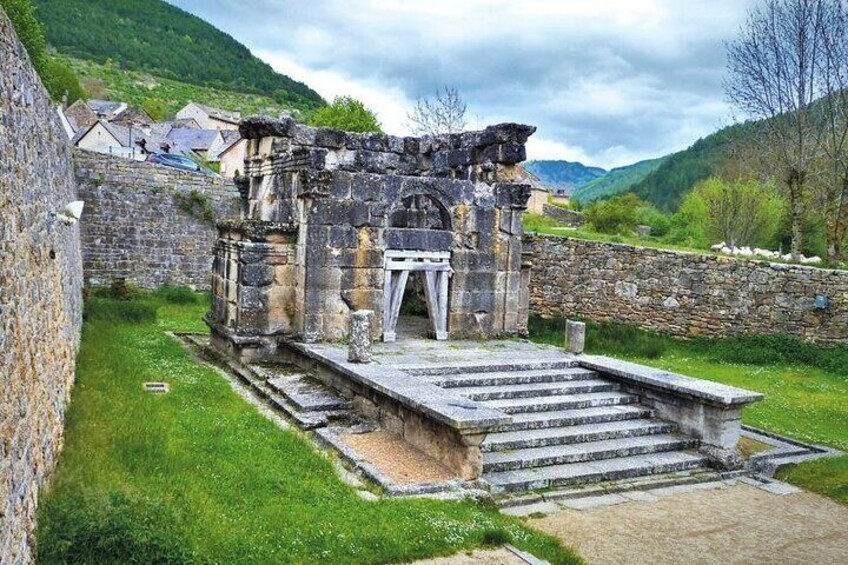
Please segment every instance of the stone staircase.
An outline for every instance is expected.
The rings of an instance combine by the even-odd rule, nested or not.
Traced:
[[[483,474],[481,478],[493,492],[516,492],[695,470],[706,466],[706,459],[697,452],[698,440],[679,434],[676,425],[653,418],[651,410],[639,404],[637,396],[623,392],[615,381],[600,376],[597,372],[572,366],[568,363],[548,364],[545,368],[518,363],[506,371],[476,367],[464,372],[454,370],[447,374],[431,374],[426,377],[432,383],[459,393],[469,399],[511,415],[513,421],[487,436],[483,444]]]

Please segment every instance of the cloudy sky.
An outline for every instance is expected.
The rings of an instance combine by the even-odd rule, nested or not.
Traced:
[[[442,85],[455,85],[467,101],[476,125],[516,120],[539,127],[528,148],[531,158],[575,160],[608,168],[658,156],[687,147],[698,138],[730,123],[732,113],[723,96],[724,41],[735,37],[750,2],[742,0],[310,0],[168,0],[228,32],[279,71],[308,84],[327,99],[346,94],[356,96],[376,111],[387,133],[408,134],[407,112],[417,98],[431,94]]]

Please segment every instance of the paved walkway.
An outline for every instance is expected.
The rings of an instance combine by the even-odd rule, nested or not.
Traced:
[[[739,483],[733,486],[658,496],[652,495],[642,496],[644,500],[579,510],[565,509],[542,518],[528,520],[529,525],[560,538],[564,543],[573,547],[591,564],[803,564],[848,564],[848,508],[821,496],[805,492],[783,495],[773,494],[751,485]]]

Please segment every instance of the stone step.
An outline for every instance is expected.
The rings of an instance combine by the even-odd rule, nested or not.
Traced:
[[[569,445],[559,445],[500,452],[485,453],[483,457],[483,472],[497,472],[547,466],[586,462],[620,458],[664,452],[684,450],[697,447],[698,441],[689,437],[667,434],[630,437],[581,443]]]
[[[626,479],[666,473],[673,473],[697,469],[706,466],[706,459],[697,453],[681,451],[674,451],[580,463],[557,465],[512,471],[485,473],[481,477],[493,493],[512,492]]]
[[[439,375],[432,377],[428,377],[432,383],[445,388],[519,384],[568,382],[597,378],[597,372],[579,368],[562,369],[530,370],[523,371],[503,372],[473,373],[454,375]]]
[[[560,410],[569,410],[605,406],[613,406],[631,404],[638,402],[638,397],[630,394],[618,392],[600,392],[592,393],[561,395],[538,398],[489,400],[480,402],[488,407],[500,410],[508,414],[513,414],[531,412],[546,412]]]
[[[652,411],[645,407],[637,405],[619,405],[590,408],[543,412],[531,412],[514,414],[512,423],[506,425],[497,430],[501,432],[531,430],[589,424],[649,418],[652,416]]]
[[[429,365],[423,366],[411,365],[399,367],[406,373],[417,376],[431,376],[436,377],[448,375],[458,375],[475,373],[512,372],[548,370],[556,369],[561,370],[575,367],[577,363],[572,359],[557,356],[549,359],[538,359],[527,361],[498,361],[445,363],[437,365]]]
[[[487,400],[533,398],[599,392],[611,392],[620,390],[620,385],[604,379],[590,379],[573,382],[559,383],[545,383],[515,384],[456,388],[452,389],[472,400]]]
[[[638,419],[634,420],[613,421],[579,425],[494,433],[488,435],[481,446],[482,452],[497,452],[548,446],[562,445],[612,439],[668,433],[674,432],[677,427],[673,424],[657,420]]]
[[[312,379],[303,375],[297,376],[280,376],[267,379],[266,384],[272,390],[284,396],[300,411],[307,412],[345,410],[351,407],[350,403]]]

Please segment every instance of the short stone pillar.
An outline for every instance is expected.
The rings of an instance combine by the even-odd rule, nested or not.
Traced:
[[[372,359],[372,335],[373,311],[369,310],[359,310],[352,313],[349,318],[348,335],[349,342],[348,353],[348,361],[355,363],[370,363]]]
[[[582,354],[585,346],[585,334],[586,328],[585,323],[571,320],[566,320],[565,339],[565,352],[572,354]]]

